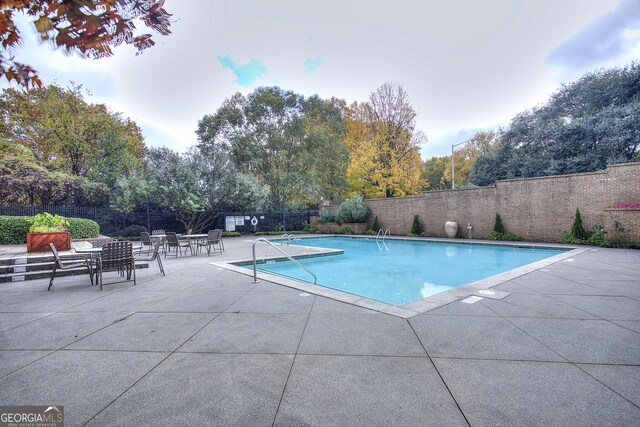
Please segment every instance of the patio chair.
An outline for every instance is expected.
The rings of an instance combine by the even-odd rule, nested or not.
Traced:
[[[137,256],[144,252],[144,249],[134,252],[134,257],[136,261],[144,261],[149,262],[157,260],[160,270],[163,276],[165,276],[165,274],[161,260],[161,256],[160,258],[159,253],[160,242],[155,242],[157,243],[153,243],[152,247],[147,251],[148,255],[144,257]]]
[[[101,255],[96,262],[96,279],[102,291],[103,281],[102,273],[106,271],[118,271],[122,276],[126,272],[128,281],[133,274],[134,285],[136,285],[135,265],[135,261],[132,248],[133,248],[132,242],[124,241],[120,242],[109,242],[103,246]]]
[[[57,269],[65,270],[69,270],[82,267],[87,268],[90,278],[92,286],[93,284],[93,268],[91,263],[91,259],[81,255],[77,255],[72,257],[65,258],[65,262],[61,259],[58,252],[53,243],[50,243],[50,247],[55,258],[53,269],[48,288],[48,292],[52,288],[55,276]]]
[[[140,251],[145,251],[149,254],[151,250],[153,245],[151,238],[148,232],[141,232],[141,240],[143,245],[143,249]]]
[[[222,229],[215,229],[213,230],[209,230],[206,240],[205,239],[198,241],[198,249],[202,247],[207,247],[207,254],[209,257],[211,250],[212,246],[215,254],[216,249],[216,245],[218,245],[220,253],[222,254],[224,250],[222,244]]]
[[[165,259],[169,251],[170,253],[171,248],[175,248],[176,252],[175,256],[178,257],[178,253],[182,256],[182,248],[188,248],[193,256],[193,248],[189,240],[179,240],[175,232],[166,232],[167,242],[167,250],[165,253]]]

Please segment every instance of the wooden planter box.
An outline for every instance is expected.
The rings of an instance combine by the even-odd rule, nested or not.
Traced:
[[[71,250],[71,245],[70,232],[66,231],[65,232],[45,233],[27,233],[27,249],[28,253],[39,252],[50,252],[51,250],[49,244],[53,243],[57,250],[62,251]]]

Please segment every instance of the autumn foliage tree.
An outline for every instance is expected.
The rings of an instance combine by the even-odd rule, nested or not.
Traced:
[[[347,134],[344,142],[349,149],[349,163],[346,173],[350,194],[361,194],[366,197],[397,197],[416,194],[420,191],[423,185],[420,178],[422,167],[419,150],[421,144],[426,138],[423,134],[415,129],[415,121],[416,113],[402,87],[387,83],[380,87],[370,95],[369,101],[361,104],[355,103],[345,110],[345,120],[347,127]]]
[[[487,131],[485,132],[477,132],[464,146],[454,151],[455,167],[455,183],[456,187],[464,185],[469,182],[472,169],[478,158],[485,155],[489,155],[495,148],[498,142],[497,134],[493,131]],[[450,188],[452,180],[451,156],[448,156],[446,165],[441,178],[441,183],[444,188]]]
[[[10,82],[14,81],[22,86],[41,86],[41,82],[35,69],[15,60],[15,54],[21,43],[21,34],[14,19],[16,14],[23,13],[31,19],[41,42],[48,43],[55,49],[61,48],[67,54],[77,54],[82,57],[94,59],[113,55],[113,48],[123,44],[133,45],[139,53],[155,44],[150,33],[136,34],[136,26],[138,22],[162,35],[170,34],[171,15],[163,8],[164,0],[67,0],[63,1],[37,0],[7,0],[0,2],[0,78],[4,77]]]

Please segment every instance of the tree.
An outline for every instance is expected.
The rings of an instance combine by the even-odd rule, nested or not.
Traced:
[[[113,48],[125,43],[136,47],[139,53],[155,44],[151,34],[136,34],[136,25],[139,20],[147,27],[162,35],[170,34],[171,15],[163,8],[164,0],[75,0],[59,1],[37,0],[15,0],[3,2],[0,8],[0,77],[4,76],[9,82],[13,81],[25,87],[42,85],[37,73],[32,67],[15,61],[15,52],[21,43],[21,34],[14,21],[14,16],[18,13],[24,13],[31,18],[41,42],[48,43],[55,49],[62,48],[66,54],[77,54],[82,57],[94,59],[111,56]]]
[[[183,155],[164,147],[147,150],[145,170],[135,170],[118,180],[118,194],[116,198],[117,207],[124,211],[132,211],[137,207],[148,203],[165,207],[172,211],[185,230],[204,230],[213,223],[222,207],[240,209],[259,210],[266,197],[266,190],[251,176],[239,172],[224,152],[210,153],[205,157],[198,148],[192,148]]]
[[[422,164],[419,151],[421,144],[427,139],[423,133],[415,129],[415,121],[416,113],[409,101],[408,96],[402,87],[386,83],[371,94],[368,102],[360,104],[355,103],[345,111],[348,130],[345,143],[349,148],[350,163],[347,170],[347,178],[351,194],[360,193],[367,197],[390,197],[417,194],[423,185],[420,179]]]
[[[0,98],[0,136],[12,142],[28,147],[45,167],[103,183],[110,187],[114,186],[117,177],[130,170],[141,162],[144,149],[144,140],[140,129],[134,122],[108,110],[104,104],[89,104],[84,99],[82,87],[77,85],[65,89],[56,85],[20,91],[11,88],[4,90]]]
[[[211,152],[229,151],[234,165],[242,172],[253,174],[270,190],[271,207],[276,207],[299,201],[316,200],[321,196],[333,198],[342,194],[344,190],[344,170],[346,163],[346,149],[342,143],[344,127],[340,110],[334,100],[325,101],[316,96],[306,99],[301,95],[275,87],[260,87],[246,97],[238,93],[226,100],[214,115],[206,115],[199,121],[197,133],[201,150],[206,157]]]
[[[424,162],[423,172],[422,170],[421,178],[425,185],[424,190],[440,190],[450,187],[450,181],[445,180],[444,175],[448,165],[450,169],[450,156],[443,156],[441,157],[433,157]]]
[[[587,73],[576,81],[561,86],[545,105],[518,114],[500,134],[496,149],[480,157],[471,171],[471,180],[477,185],[488,185],[499,179],[553,175],[587,172],[604,169],[609,164],[633,161],[637,157],[640,141],[640,62],[634,62],[625,67],[614,68]]]
[[[497,144],[497,134],[493,131],[484,132],[482,131],[476,133],[473,138],[469,139],[467,143],[460,148],[454,151],[455,165],[455,183],[457,187],[467,184],[473,167],[478,158],[492,152]],[[445,187],[451,187],[452,178],[451,157],[447,155],[447,164],[444,169],[441,184]]]
[[[59,204],[69,202],[82,206],[103,206],[108,205],[110,191],[106,186],[90,182],[84,178],[75,176],[58,171],[51,171],[44,167],[29,148],[4,140],[0,140],[0,204]]]

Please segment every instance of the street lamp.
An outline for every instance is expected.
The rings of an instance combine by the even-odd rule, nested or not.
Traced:
[[[457,144],[452,144],[452,152],[451,156],[452,164],[451,168],[452,172],[452,189],[455,189],[455,175],[454,162],[454,149],[455,147],[466,143],[472,140],[470,139],[464,141]]]

